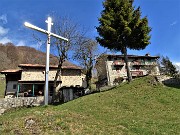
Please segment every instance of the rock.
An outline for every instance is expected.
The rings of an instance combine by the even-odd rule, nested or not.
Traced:
[[[35,122],[32,118],[29,118],[31,119],[25,120],[25,128],[29,128],[36,123]]]
[[[2,109],[1,107],[0,111],[0,115],[2,115],[5,111],[7,109]]]

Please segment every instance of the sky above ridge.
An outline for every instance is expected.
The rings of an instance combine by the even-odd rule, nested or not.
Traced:
[[[95,26],[98,26],[98,17],[100,17],[100,13],[103,9],[102,4],[103,0],[25,0],[0,0],[0,43],[6,44],[4,43],[11,42],[18,46],[24,46],[24,45],[33,47],[37,49],[40,45],[36,42],[32,35],[34,32],[23,25],[25,21],[29,22],[41,28],[46,29],[47,25],[45,21],[47,17],[54,13],[60,16],[67,16],[83,27],[88,31],[86,35],[94,39],[98,34],[96,31]],[[151,43],[146,49],[138,51],[130,50],[127,52],[130,54],[139,55],[143,55],[149,53],[152,55],[159,55],[168,56],[172,62],[180,65],[180,0],[135,0],[134,5],[137,6],[141,6],[142,16],[147,16],[149,21],[149,26],[152,27],[151,38]],[[101,46],[100,48],[102,51],[103,49]]]

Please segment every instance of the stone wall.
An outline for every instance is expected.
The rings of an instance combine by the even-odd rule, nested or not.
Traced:
[[[107,76],[108,73],[106,69],[107,67],[106,68],[107,63],[106,65],[106,59],[100,58],[96,63],[95,67],[97,70],[97,74],[99,82],[100,81],[108,77]]]
[[[108,77],[109,79],[108,80],[109,84],[108,82],[109,85],[113,85],[113,82],[116,77],[122,77],[126,76],[126,70],[124,65],[126,64],[119,66],[117,71],[115,67],[113,64],[114,61],[112,59],[111,61],[107,61],[107,69],[109,74]]]
[[[80,87],[84,87],[85,89],[86,85],[85,81],[85,74],[84,76],[81,72],[81,70],[70,70],[66,69],[68,70],[63,70],[62,73],[62,78],[61,76],[62,82],[62,86],[66,86],[67,87],[79,85]]]
[[[180,85],[180,79],[175,78],[168,76],[164,75],[160,75],[158,76],[157,77],[158,81],[166,85]]]
[[[108,79],[109,85],[114,85],[113,83],[115,79],[116,78],[118,77],[127,78],[127,73],[125,63],[124,64],[117,67],[116,68],[113,64],[114,61],[119,61],[116,59],[117,60],[112,59],[112,60],[107,61],[107,69],[109,74],[108,75]],[[156,64],[155,60],[148,61],[144,60],[144,65],[140,66],[140,69],[138,70],[135,68],[136,67],[132,65],[132,62],[135,60],[133,59],[128,59],[129,61],[128,63],[131,71],[141,71],[144,74],[142,75],[147,75],[148,73],[148,68],[147,70],[146,65],[154,65],[155,67],[153,68],[154,72],[153,73],[154,75],[158,75],[159,74],[159,70]]]
[[[44,97],[19,97],[17,98],[6,98],[0,99],[0,115],[4,113],[5,110],[12,108],[23,107],[32,106],[36,106],[43,105],[44,101]]]
[[[61,78],[62,82],[62,86],[68,86],[66,87],[79,85],[81,87],[86,87],[86,83],[83,81],[85,81],[85,77],[86,76],[82,75],[81,70],[67,69],[66,70],[62,70],[62,74]],[[44,81],[45,79],[45,71],[44,71],[40,69],[29,69],[27,70],[23,70],[22,74],[21,81]],[[56,71],[58,70],[54,69],[49,71],[49,81],[54,81],[54,80],[56,73]]]
[[[44,81],[45,79],[45,70],[37,69],[29,69],[27,70],[23,70],[22,73],[21,80],[24,81]],[[55,77],[56,72],[55,68],[54,70],[50,70],[49,73],[49,81],[53,81]]]

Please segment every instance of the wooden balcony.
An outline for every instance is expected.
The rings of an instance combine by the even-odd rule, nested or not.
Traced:
[[[133,66],[137,66],[146,65],[144,61],[135,61],[131,63]]]
[[[155,62],[149,62],[145,61],[147,62],[141,61],[135,61],[130,64],[133,66],[146,66],[153,65],[157,65],[157,63]]]
[[[132,76],[134,77],[137,76],[144,76],[143,71],[130,71]]]

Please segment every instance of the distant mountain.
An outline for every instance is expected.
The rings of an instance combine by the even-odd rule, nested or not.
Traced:
[[[45,64],[46,60],[46,54],[43,52],[37,50],[33,48],[25,46],[16,46],[11,43],[4,44],[6,45],[0,43],[0,71],[8,69],[14,69],[18,68],[18,65],[21,64]],[[57,60],[52,54],[50,57],[50,64],[55,65],[56,65],[58,61]]]

